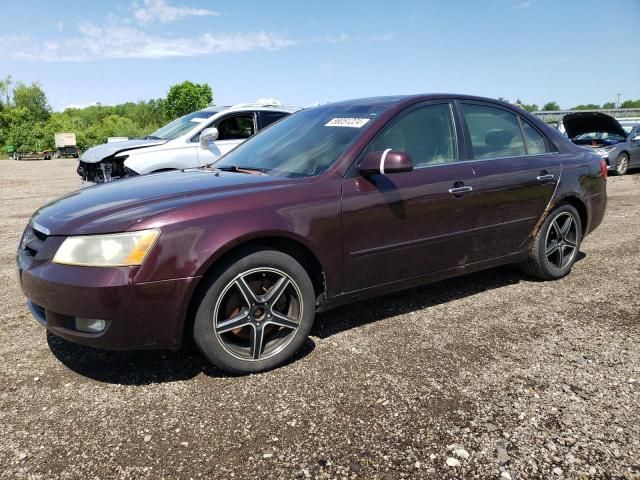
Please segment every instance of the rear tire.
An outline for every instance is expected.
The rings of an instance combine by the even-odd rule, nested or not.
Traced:
[[[315,292],[308,274],[296,259],[282,252],[265,248],[252,248],[230,258],[220,267],[206,288],[196,312],[194,323],[194,339],[201,352],[212,364],[225,371],[235,374],[255,373],[271,369],[287,361],[305,343],[311,329],[315,314]]]
[[[614,175],[624,175],[627,173],[629,166],[629,155],[623,152],[618,155],[616,162],[616,167],[614,171],[613,170]]]
[[[566,204],[561,204],[552,211],[543,223],[534,240],[528,259],[522,266],[522,270],[529,275],[544,280],[553,280],[558,279],[568,274],[577,258],[582,238],[582,227],[579,214],[573,206]]]

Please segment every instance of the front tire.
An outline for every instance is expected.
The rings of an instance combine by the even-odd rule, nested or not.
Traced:
[[[208,286],[197,309],[194,322],[194,339],[199,349],[210,362],[222,370],[235,374],[244,374],[264,371],[280,365],[290,358],[305,342],[311,329],[315,314],[315,293],[309,275],[296,259],[282,252],[263,248],[248,250],[231,258],[222,265]]]
[[[553,280],[561,278],[569,273],[577,258],[582,238],[582,227],[580,217],[577,211],[572,205],[562,204],[554,209],[543,223],[534,240],[530,253],[529,258],[522,266],[523,271],[528,275],[545,280]]]
[[[623,152],[618,155],[616,162],[616,167],[614,171],[614,175],[624,175],[627,173],[629,166],[629,155]]]

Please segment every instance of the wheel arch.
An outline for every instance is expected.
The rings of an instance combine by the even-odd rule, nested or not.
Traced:
[[[303,242],[285,235],[270,234],[243,239],[222,252],[218,252],[204,270],[190,297],[183,328],[183,340],[192,338],[192,331],[195,313],[200,302],[211,280],[218,274],[221,267],[227,260],[245,251],[249,251],[259,248],[269,248],[283,252],[295,258],[308,273],[312,283],[317,299],[323,297],[326,291],[326,279],[324,269],[317,255]]]
[[[573,206],[577,210],[580,217],[583,238],[588,231],[588,227],[589,217],[587,207],[584,201],[579,197],[575,195],[570,194],[570,195],[565,196],[558,200],[550,211],[552,211],[557,207],[563,204],[567,204]]]

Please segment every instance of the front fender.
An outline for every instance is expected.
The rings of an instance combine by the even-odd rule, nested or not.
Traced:
[[[160,170],[172,170],[194,168],[198,166],[197,152],[194,147],[183,147],[185,148],[163,150],[151,152],[139,152],[141,153],[132,152],[124,162],[125,167],[141,175],[151,173]]]
[[[342,276],[342,246],[340,204],[340,179],[337,175],[334,180],[314,181],[301,180],[276,188],[286,190],[277,192],[272,189],[264,189],[248,194],[233,195],[176,209],[145,220],[136,225],[135,229],[160,228],[162,233],[158,243],[136,275],[135,282],[142,282],[202,276],[226,253],[239,245],[261,238],[279,237],[299,243],[314,254],[322,266],[327,278],[327,285],[337,289],[341,288]]]

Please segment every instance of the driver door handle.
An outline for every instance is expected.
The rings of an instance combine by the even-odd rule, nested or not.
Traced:
[[[449,189],[448,192],[451,194],[461,194],[470,192],[474,189],[473,188],[472,186],[457,186],[459,187],[454,187]]]
[[[554,174],[544,174],[536,177],[538,181],[543,182],[553,181],[555,177]]]

